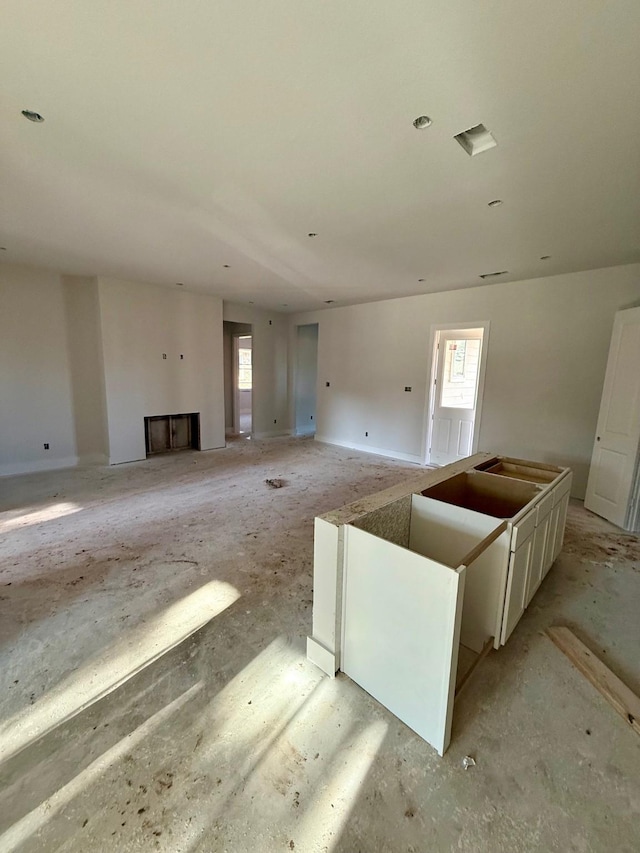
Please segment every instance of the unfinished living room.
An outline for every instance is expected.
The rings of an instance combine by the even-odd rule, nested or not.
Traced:
[[[201,4],[7,0],[0,42],[2,72],[0,184],[0,852],[361,853],[637,852],[640,808],[640,163],[639,4],[630,2],[446,3]]]

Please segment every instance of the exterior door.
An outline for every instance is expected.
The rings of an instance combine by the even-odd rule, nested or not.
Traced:
[[[475,424],[482,356],[483,328],[475,329],[441,331],[437,334],[435,379],[433,391],[432,424],[429,454],[429,461],[436,465],[444,465],[471,455]]]
[[[621,527],[626,527],[630,516],[629,505],[640,438],[640,307],[617,312],[614,323],[594,446],[585,500],[585,507]]]

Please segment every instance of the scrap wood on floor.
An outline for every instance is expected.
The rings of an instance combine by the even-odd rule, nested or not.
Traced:
[[[557,647],[565,654],[574,665],[602,695],[614,709],[631,727],[636,733],[640,735],[640,698],[635,694],[566,627],[559,626],[547,628],[546,634]]]

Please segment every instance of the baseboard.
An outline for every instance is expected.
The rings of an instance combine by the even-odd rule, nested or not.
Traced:
[[[333,679],[335,677],[336,669],[336,661],[335,654],[331,652],[314,639],[307,636],[307,658]]]
[[[78,466],[100,466],[109,464],[109,459],[108,455],[99,453],[95,453],[91,454],[85,454],[78,457]]]
[[[0,466],[0,477],[20,475],[30,473],[34,473],[65,468],[72,468],[78,465],[78,456],[72,456],[58,459],[46,460],[40,460],[29,462],[17,463],[13,463]]]
[[[424,461],[422,457],[386,449],[346,442],[344,441],[329,437],[321,436],[316,433],[315,440],[321,442],[367,453],[411,463],[424,467]]]

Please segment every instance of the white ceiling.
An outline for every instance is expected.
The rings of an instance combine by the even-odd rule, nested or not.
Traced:
[[[4,0],[0,38],[0,240],[2,261],[35,264],[75,274],[96,274],[186,287],[285,311],[320,307],[330,298],[341,304],[483,284],[478,274],[509,270],[503,281],[640,261],[640,3],[636,0],[395,0],[135,0]],[[499,146],[471,159],[452,136],[482,121],[494,134]],[[411,121],[423,113],[434,119],[431,128],[417,132]],[[45,124],[32,124],[20,115],[24,108],[43,113]],[[505,201],[499,208],[486,207],[496,197]]]

